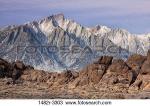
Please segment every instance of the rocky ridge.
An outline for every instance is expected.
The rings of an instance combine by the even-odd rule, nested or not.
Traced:
[[[32,66],[27,66],[22,62],[18,60],[14,62],[8,62],[0,58],[0,98],[88,98],[111,99],[128,99],[139,98],[146,99],[150,98],[150,51],[148,51],[147,56],[143,56],[138,54],[135,54],[131,56],[125,61],[121,59],[116,59],[111,56],[102,56],[97,59],[94,63],[87,65],[84,69],[74,71],[70,70],[66,70],[60,73],[58,72],[48,72],[41,70],[34,69]]]
[[[52,70],[55,71],[59,70],[60,71],[67,69],[81,69],[87,65],[91,63],[100,56],[106,55],[115,57],[116,58],[126,59],[133,54],[140,54],[145,55],[150,47],[150,38],[149,34],[145,35],[138,35],[132,34],[127,31],[123,29],[114,29],[104,26],[97,25],[97,26],[91,28],[85,27],[79,24],[72,20],[65,18],[63,14],[56,14],[58,15],[53,15],[40,20],[31,22],[16,26],[10,26],[0,29],[0,57],[9,61],[14,61],[18,60],[22,61],[26,64],[30,64],[38,69],[50,71]]]

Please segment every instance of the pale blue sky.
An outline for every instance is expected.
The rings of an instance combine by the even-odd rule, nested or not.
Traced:
[[[26,22],[35,20],[40,19],[44,17],[59,13],[64,13],[65,17],[72,19],[84,26],[92,27],[98,24],[101,25],[105,25],[114,28],[122,28],[126,29],[132,33],[146,33],[150,32],[150,0],[0,0],[0,27],[13,24],[21,24]]]

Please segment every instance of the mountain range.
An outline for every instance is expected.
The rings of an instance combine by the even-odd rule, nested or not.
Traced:
[[[79,24],[72,20],[68,19],[67,20],[63,14],[56,14],[58,15],[53,15],[40,20],[27,23],[20,25],[13,25],[5,27],[0,29],[0,57],[7,60],[12,61],[21,60],[25,63],[33,66],[39,69],[50,71],[51,70],[55,71],[59,71],[67,69],[77,69],[85,67],[88,64],[94,61],[99,57],[103,55],[107,55],[126,60],[130,56],[135,53],[145,55],[150,47],[150,34],[143,34],[139,35],[137,34],[133,34],[123,29],[116,28],[116,29],[111,28],[104,26],[98,25],[94,27],[85,27]]]

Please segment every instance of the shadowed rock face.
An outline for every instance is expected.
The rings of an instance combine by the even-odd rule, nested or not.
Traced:
[[[13,68],[11,64],[12,63],[9,63],[6,61],[2,59],[0,59],[0,75],[2,78],[7,77],[12,77],[13,69]]]
[[[126,62],[129,67],[133,70],[136,71],[140,70],[143,64],[146,59],[146,56],[138,55],[139,54],[135,54],[131,56],[130,56]]]
[[[117,59],[118,60],[115,59],[109,67],[107,72],[105,76],[104,74],[103,81],[107,81],[107,83],[117,83],[130,84],[133,79],[133,74],[131,70],[128,66],[123,60]]]
[[[102,77],[105,73],[110,64],[111,64],[113,57],[109,56],[104,56],[100,57],[98,61],[94,63],[89,65],[79,72],[79,78],[77,78],[81,80],[77,83],[79,83],[79,85],[83,85],[91,83],[95,83],[94,84],[99,82],[100,81]]]
[[[8,62],[2,59],[0,59],[0,78],[9,77],[7,78],[12,78],[13,80],[14,81],[18,79],[19,77],[20,79],[20,77],[23,73],[24,70],[29,69],[29,66],[25,66],[23,62],[22,61],[18,61],[17,59],[17,61],[12,63],[8,63]]]
[[[22,62],[18,60],[12,63],[10,63],[0,58],[0,98],[99,98],[106,99],[111,98],[115,99],[134,98],[150,98],[150,74],[149,70],[150,54],[148,51],[147,56],[143,56],[135,54],[135,55],[130,56],[126,62],[121,59],[114,59],[110,56],[102,56],[95,62],[86,66],[86,67],[78,71],[67,70],[60,73],[56,72],[48,72],[41,70],[37,70],[30,66],[27,66]],[[4,92],[8,92],[8,94],[4,94]],[[9,86],[14,86],[12,87]]]
[[[143,63],[141,71],[141,74],[150,74],[150,49],[147,54],[147,58],[145,62]]]

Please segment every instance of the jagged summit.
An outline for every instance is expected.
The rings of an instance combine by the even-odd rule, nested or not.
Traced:
[[[87,64],[91,62],[98,57],[102,55],[110,55],[119,58],[125,59],[134,53],[145,55],[148,49],[150,49],[150,43],[149,35],[138,36],[134,35],[123,29],[113,29],[106,26],[102,26],[98,25],[91,28],[85,27],[79,24],[74,21],[65,18],[63,14],[56,14],[58,15],[53,15],[45,18],[41,20],[37,21],[30,22],[22,25],[16,26],[11,26],[4,28],[0,31],[0,47],[3,47],[0,51],[0,57],[9,60],[13,61],[18,59],[21,60],[27,64],[31,64],[33,66],[41,69],[50,70],[54,69],[55,70],[71,69],[75,69],[83,67]],[[16,47],[20,47],[16,53]]]
[[[62,13],[58,13],[60,14],[53,15],[54,18],[58,20],[64,20],[65,18],[64,14]]]

